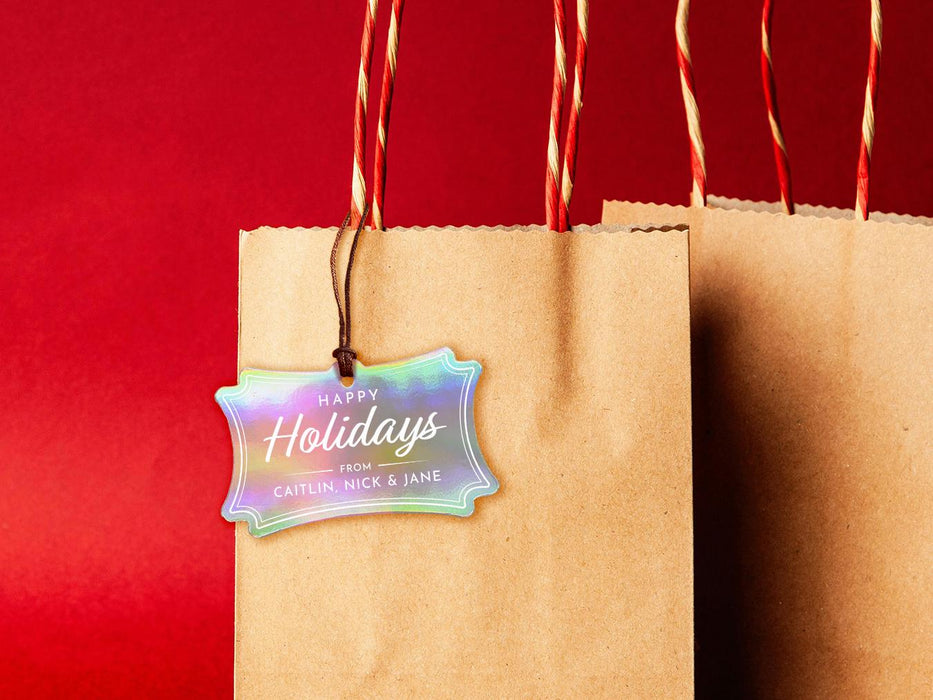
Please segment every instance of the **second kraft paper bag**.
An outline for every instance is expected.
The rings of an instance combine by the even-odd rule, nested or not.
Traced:
[[[534,228],[414,229],[363,232],[356,256],[352,287],[355,348],[365,365],[411,357],[444,346],[484,367],[475,394],[475,423],[481,449],[501,488],[478,502],[468,518],[414,513],[353,516],[320,521],[255,539],[240,522],[236,534],[236,690],[239,697],[454,696],[594,697],[598,696],[689,697],[693,694],[692,550],[689,337],[686,231],[613,228],[558,234]],[[263,228],[240,236],[239,366],[277,370],[317,370],[329,367],[337,333],[337,319],[328,265],[334,230]]]
[[[871,2],[871,39],[854,192],[858,212],[797,204],[795,212],[787,147],[781,130],[771,46],[772,3],[765,2],[760,30],[763,91],[780,186],[781,204],[755,203],[707,196],[705,152],[693,79],[688,28],[689,2],[680,2],[676,22],[677,55],[691,150],[694,207],[605,202],[603,224],[689,224],[695,476],[697,687],[710,696],[775,697],[928,697],[933,668],[930,621],[933,617],[933,372],[933,230],[928,219],[886,214],[868,214],[869,179],[882,33],[881,2]]]
[[[738,663],[726,682],[752,695],[913,697],[927,693],[933,662],[929,623],[933,612],[933,520],[929,517],[933,488],[933,232],[929,219],[873,213],[870,222],[854,221],[854,212],[799,205],[795,216],[768,212],[776,206],[710,197],[712,208],[605,202],[603,222],[689,223],[692,326],[698,636],[707,680],[726,658]]]

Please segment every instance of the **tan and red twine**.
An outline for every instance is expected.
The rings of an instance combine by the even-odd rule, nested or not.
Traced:
[[[693,184],[691,202],[693,206],[705,206],[707,197],[705,154],[693,76],[688,27],[690,0],[678,0],[675,24],[678,63],[690,143],[691,165]],[[871,153],[875,134],[875,111],[881,50],[882,26],[881,0],[871,0],[871,41],[857,174],[856,219],[863,221],[868,219],[868,200]],[[788,214],[794,213],[789,162],[779,116],[771,50],[771,26],[773,10],[773,0],[764,0],[761,29],[761,70],[783,207]]]
[[[546,182],[546,222],[549,230],[562,232],[570,230],[569,213],[576,171],[576,164],[588,49],[588,32],[589,0],[577,0],[577,23],[573,99],[564,146],[564,158],[562,174],[560,168],[559,137],[562,123],[564,95],[566,86],[566,27],[563,0],[554,0],[555,37],[555,56],[548,142]]]
[[[351,275],[359,238],[370,212],[370,207],[366,200],[365,153],[367,108],[378,0],[367,0],[361,46],[361,56],[354,115],[354,152],[350,210],[336,234],[330,257],[330,268],[339,322],[338,347],[333,351],[341,378],[353,378],[354,364],[357,356],[351,345]],[[386,50],[381,97],[374,170],[374,196],[373,226],[382,230],[389,116],[394,88],[401,19],[404,0],[393,0]],[[350,228],[355,228],[344,278],[344,300],[342,305],[337,266],[337,256],[343,233]]]
[[[566,25],[563,0],[554,0],[555,56],[548,140],[546,182],[546,223],[550,230],[565,231],[570,229],[569,212],[574,185],[588,50],[589,0],[578,1],[573,99],[565,138],[563,168],[560,172],[559,136],[561,131],[566,80]],[[696,96],[688,29],[690,0],[678,0],[675,24],[677,59],[690,144],[693,206],[706,206],[707,178],[704,145]],[[364,22],[354,120],[354,152],[350,223],[357,224],[366,209],[365,151],[367,106],[378,0],[367,0]],[[384,67],[374,171],[373,228],[383,229],[388,129],[397,65],[397,56],[404,0],[393,0]],[[871,0],[871,42],[857,175],[856,219],[867,220],[871,154],[875,131],[875,111],[881,50],[882,24],[881,0]],[[780,120],[771,46],[773,0],[763,0],[761,26],[761,72],[782,203],[786,213],[794,213],[789,159]]]
[[[880,0],[871,0],[871,40],[868,72],[861,132],[861,137],[857,173],[857,191],[855,209],[856,220],[868,221],[869,184],[871,153],[875,134],[875,104],[877,95],[882,35],[882,13]]]
[[[579,137],[579,126],[583,103],[583,94],[588,48],[588,20],[589,4],[588,0],[577,0],[577,27],[575,71],[573,93],[573,99],[566,138],[564,164],[561,185],[561,198],[559,214],[559,231],[566,231],[570,230],[569,211],[576,171],[576,162]]]
[[[778,109],[776,85],[773,68],[771,45],[771,30],[773,11],[773,0],[764,0],[761,27],[761,73],[768,116],[772,137],[772,142],[782,203],[785,213],[794,214],[790,166]]]
[[[690,0],[678,0],[675,22],[677,57],[690,144],[692,183],[691,205],[700,207],[705,206],[707,198],[705,150],[700,123],[699,111],[696,99],[688,28]]]
[[[557,231],[569,231],[569,212],[575,178],[588,49],[589,1],[578,0],[573,100],[565,136],[563,168],[562,172],[559,144],[566,87],[566,27],[563,0],[554,0],[555,38],[555,58],[547,157],[548,163],[546,179],[546,216],[548,228]],[[367,207],[367,188],[364,161],[366,149],[366,126],[369,90],[378,0],[367,0],[361,45],[361,55],[354,115],[354,152],[349,225],[355,227],[364,215]],[[384,205],[389,118],[394,91],[400,30],[405,0],[393,0],[386,49],[374,169],[372,224],[374,229],[384,229]]]
[[[350,226],[356,227],[368,210],[366,176],[364,161],[366,150],[366,131],[369,85],[372,67],[373,50],[378,0],[367,0],[361,46],[361,56],[354,116],[354,148],[350,214]],[[372,223],[374,228],[383,230],[384,201],[386,172],[386,157],[390,111],[394,90],[401,23],[404,0],[393,0],[386,49],[375,154]]]
[[[566,57],[565,40],[566,36],[563,0],[554,0],[555,46],[555,53],[547,153],[546,191],[545,195],[546,209],[546,223],[549,230],[559,231],[559,188],[560,158],[559,140],[563,113],[563,103],[566,84]]]
[[[379,0],[367,0],[361,47],[361,55],[354,118],[354,143],[353,174],[351,190],[350,225],[354,227],[361,218],[366,202],[366,185],[364,160],[366,148],[366,121],[369,87],[369,79],[372,63],[376,13]]]
[[[386,155],[388,139],[388,127],[395,82],[397,57],[404,0],[393,0],[386,50],[381,97],[375,157],[372,225],[375,230],[384,230],[384,220],[383,222],[386,173]]]

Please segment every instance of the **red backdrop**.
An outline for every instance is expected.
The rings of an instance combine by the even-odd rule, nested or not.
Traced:
[[[7,3],[0,11],[2,33],[0,141],[0,263],[0,474],[0,695],[228,696],[232,688],[233,614],[233,527],[218,514],[231,474],[230,435],[212,392],[236,379],[237,231],[264,225],[335,225],[348,209],[353,109],[363,2],[176,2],[161,3],[61,2]],[[409,1],[403,25],[390,151],[386,220],[388,225],[542,223],[546,140],[553,46],[551,3]],[[590,59],[573,221],[597,222],[602,197],[685,203],[690,186],[687,141],[675,62],[672,1],[647,3],[594,1],[591,8]],[[852,207],[869,35],[867,2],[777,2],[773,51],[797,200]],[[712,192],[754,199],[778,198],[758,70],[759,3],[719,1],[695,4],[690,27]],[[918,1],[887,4],[871,202],[875,209],[933,215],[933,139],[929,130],[933,68],[924,29],[933,23],[933,5]],[[723,680],[715,654],[727,654],[701,596],[716,580],[699,556],[698,682],[707,691]],[[388,3],[382,2],[375,74],[380,74]]]

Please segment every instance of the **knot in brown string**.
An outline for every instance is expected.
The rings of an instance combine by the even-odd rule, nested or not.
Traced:
[[[341,378],[352,378],[354,374],[354,363],[358,355],[351,347],[351,307],[350,296],[351,274],[358,242],[369,212],[369,206],[366,205],[359,220],[350,249],[344,283],[344,301],[341,307],[340,288],[337,271],[337,256],[340,242],[344,233],[350,224],[351,216],[349,212],[337,232],[331,254],[330,263],[334,294],[338,312],[339,324],[339,334],[338,347],[332,352],[337,361]]]
[[[357,357],[356,352],[351,348],[347,346],[341,346],[334,350],[332,354],[337,360],[340,374],[341,377],[354,377],[354,362]]]

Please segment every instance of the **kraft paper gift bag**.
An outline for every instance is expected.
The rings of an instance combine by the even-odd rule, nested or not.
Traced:
[[[467,517],[419,512],[371,514],[320,520],[255,539],[242,521],[236,528],[235,686],[238,697],[690,697],[693,693],[693,610],[688,275],[687,237],[684,228],[581,228],[566,234],[540,228],[382,229],[386,138],[402,3],[393,1],[378,130],[372,229],[337,248],[337,229],[261,229],[240,235],[239,367],[317,372],[337,382],[331,352],[337,344],[341,376],[356,366],[360,383],[382,363],[393,373],[402,361],[448,347],[459,365],[482,370],[470,408],[451,421],[484,458],[499,489],[488,488]],[[578,52],[562,192],[558,193],[559,89],[552,96],[547,189],[548,226],[566,230],[583,86],[584,49]],[[367,3],[356,114],[351,226],[366,220],[364,173],[365,102],[375,3]],[[338,323],[338,268],[346,269],[346,300]],[[374,467],[405,471],[423,468],[390,459]],[[436,451],[400,459],[431,463],[447,456]],[[425,502],[405,491],[399,505],[421,507]],[[236,418],[230,426],[240,456],[244,447]],[[355,362],[348,353],[351,300]],[[430,402],[439,400],[437,390],[420,388]],[[585,3],[578,30],[586,37]]]
[[[929,694],[933,663],[930,621],[933,615],[933,377],[933,228],[926,225],[736,210],[605,203],[604,221],[689,222],[697,561],[698,681],[740,686],[750,694],[772,697],[919,697]],[[713,665],[728,657],[736,667],[715,680]]]
[[[617,202],[604,203],[603,223],[689,224],[695,478],[697,679],[700,690],[766,697],[929,697],[933,672],[933,522],[933,315],[933,231],[929,219],[872,213],[870,221],[855,221],[855,211],[798,205],[794,215],[785,215],[782,204],[753,203],[709,196],[707,208]],[[770,70],[769,16],[765,18],[763,71],[784,203],[792,201]],[[859,172],[859,207],[867,212],[867,183],[877,64],[872,60]],[[694,168],[694,201],[706,193],[696,101],[686,99]],[[685,98],[693,97],[685,16],[677,17]],[[873,58],[880,46],[880,15],[873,17]]]
[[[380,514],[324,520],[255,539],[241,522],[236,527],[236,689],[239,697],[399,696],[404,697],[690,697],[693,692],[692,558],[687,244],[685,231],[616,229],[559,234],[535,228],[416,229],[363,232],[353,269],[354,345],[365,365],[409,357],[448,345],[459,359],[477,359],[484,369],[475,395],[475,417],[480,446],[501,487],[497,493],[478,500],[473,515]],[[335,230],[263,228],[240,236],[239,366],[281,370],[325,369],[329,364],[338,326],[327,263]]]

